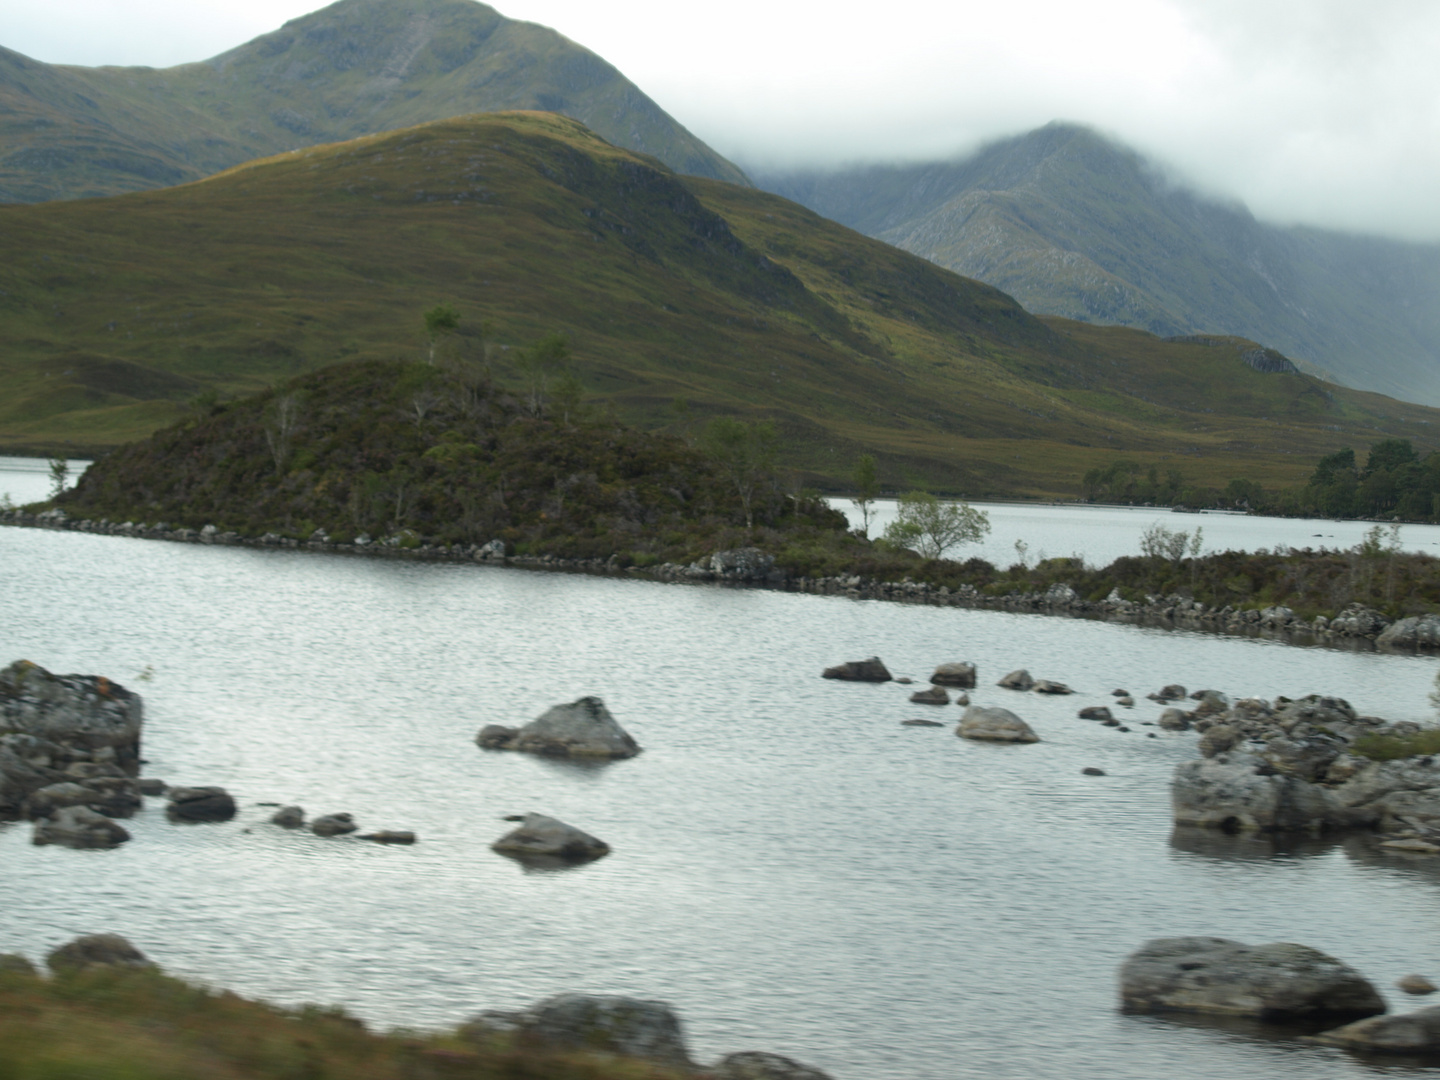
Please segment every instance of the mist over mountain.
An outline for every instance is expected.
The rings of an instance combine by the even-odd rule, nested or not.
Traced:
[[[165,69],[48,65],[0,47],[0,202],[30,202],[110,195],[191,181],[258,157],[469,113],[532,109],[562,113],[579,120],[614,144],[654,156],[678,172],[746,183],[744,174],[685,129],[604,59],[548,28],[507,18],[474,0],[342,0],[209,60]]]
[[[1279,227],[1256,220],[1243,205],[1195,194],[1136,153],[1085,127],[1057,122],[1019,137],[995,142],[963,160],[842,170],[755,174],[757,183],[852,228],[1006,291],[1031,312],[1140,328],[1162,336],[1208,333],[1234,334],[1262,342],[1338,382],[1412,401],[1440,405],[1440,244],[1415,244],[1304,227]]]

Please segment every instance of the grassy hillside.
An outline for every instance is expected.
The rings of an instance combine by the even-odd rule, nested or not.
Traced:
[[[1279,349],[1315,372],[1330,371],[1346,384],[1434,405],[1440,400],[1440,248],[1259,223],[1242,206],[1210,200],[1178,186],[1135,153],[1085,128],[1057,123],[1017,138],[998,142],[961,161],[761,178],[762,185],[861,231],[1007,291],[1033,312],[1139,328],[1164,336],[1202,332],[1241,335]]]
[[[1171,343],[1144,333],[1031,316],[1005,294],[837,225],[793,203],[751,188],[672,174],[657,162],[607,144],[576,122],[550,114],[500,114],[462,118],[261,160],[195,184],[120,197],[0,208],[8,256],[0,271],[0,447],[102,449],[146,434],[186,413],[188,400],[207,390],[235,396],[340,360],[414,359],[424,355],[422,312],[443,303],[461,313],[460,333],[443,345],[514,382],[516,349],[554,330],[568,335],[576,372],[594,401],[643,426],[679,429],[719,414],[775,420],[790,464],[827,485],[843,485],[857,453],[876,453],[884,482],[981,496],[1079,494],[1083,474],[1124,454],[1218,488],[1240,475],[1267,485],[1302,485],[1320,455],[1390,434],[1432,449],[1439,412],[1325,385],[1308,375],[1259,373],[1243,361],[1249,342]],[[676,399],[690,402],[690,421],[677,418]]]
[[[677,171],[746,182],[739,170],[693,136],[606,61],[548,28],[505,18],[486,5],[467,0],[343,0],[210,60],[164,69],[46,65],[0,47],[0,201],[26,202],[118,194],[193,180],[255,158],[298,148],[475,112],[541,108],[578,118],[615,144],[655,156]]]

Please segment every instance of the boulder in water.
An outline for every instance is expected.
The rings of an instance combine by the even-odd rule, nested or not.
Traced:
[[[344,812],[319,816],[310,823],[310,831],[318,836],[329,837],[344,835],[354,832],[359,828],[351,814]]]
[[[1372,984],[1348,965],[1313,948],[1287,942],[1252,946],[1233,940],[1205,937],[1152,939],[1127,958],[1119,973],[1122,1010],[1136,1014],[1174,1011],[1248,1017],[1269,1021],[1343,1017],[1361,1018],[1385,1012],[1386,1005]]]
[[[972,706],[966,708],[956,732],[960,737],[974,740],[1023,743],[1034,743],[1040,741],[1039,736],[1021,719],[1009,710],[997,707]]]
[[[623,730],[599,697],[587,696],[569,704],[555,706],[538,718],[518,729],[488,724],[477,736],[476,742],[484,749],[510,750],[561,757],[608,758],[629,758],[639,753],[641,748],[631,736]]]
[[[112,848],[131,839],[130,834],[115,821],[82,805],[59,808],[51,816],[36,820],[31,842],[37,846],[57,845],[80,849],[97,849]]]
[[[1035,682],[1032,688],[1034,692],[1051,695],[1067,695],[1075,693],[1068,685],[1061,682],[1046,679],[1042,679]]]
[[[950,701],[948,691],[940,686],[932,686],[928,689],[912,693],[908,700],[913,703],[940,705],[948,705]]]
[[[1079,718],[1084,719],[1102,721],[1114,718],[1108,707],[1100,706],[1092,706],[1081,709],[1078,714]]]
[[[1019,669],[1006,674],[996,684],[1003,688],[1012,689],[1020,691],[1030,691],[1035,685],[1035,681],[1026,669]]]
[[[822,677],[828,679],[878,683],[892,681],[892,675],[878,657],[871,657],[861,661],[851,661],[823,670]]]
[[[194,787],[172,787],[167,790],[168,803],[166,813],[170,820],[180,822],[221,822],[230,820],[235,816],[237,808],[234,799],[222,787],[208,786]]]
[[[535,856],[577,862],[590,861],[602,857],[610,852],[609,846],[597,838],[559,820],[542,814],[530,813],[524,816],[519,826],[492,844],[492,849],[503,854],[524,857]]]
[[[954,662],[938,665],[930,680],[933,685],[965,689],[975,688],[977,672],[975,664],[967,662]]]

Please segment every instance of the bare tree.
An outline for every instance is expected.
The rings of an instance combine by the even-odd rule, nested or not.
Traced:
[[[266,440],[273,458],[276,472],[283,475],[285,463],[289,459],[292,439],[299,425],[301,402],[299,395],[292,391],[276,396],[266,410],[263,423]]]

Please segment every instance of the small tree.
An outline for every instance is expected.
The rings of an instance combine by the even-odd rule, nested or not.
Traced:
[[[526,386],[526,405],[530,413],[537,418],[543,417],[552,380],[564,372],[569,356],[567,337],[562,333],[551,333],[520,353],[517,364]]]
[[[48,465],[51,484],[51,499],[58,497],[65,489],[69,475],[69,468],[68,461],[62,454],[49,459]]]
[[[439,305],[424,312],[425,333],[427,338],[429,363],[434,364],[437,346],[442,339],[455,333],[458,328],[460,317],[457,311],[449,305]]]
[[[866,453],[858,458],[851,478],[856,494],[851,500],[862,515],[862,535],[868,538],[869,523],[875,511],[874,503],[880,492],[877,463],[873,455]]]
[[[884,537],[886,541],[897,546],[913,549],[925,558],[934,559],[942,558],[947,550],[960,544],[977,542],[990,532],[988,515],[964,502],[943,502],[925,491],[911,491],[899,497],[897,518],[885,528]]]
[[[774,425],[768,421],[748,423],[727,417],[717,417],[706,426],[702,439],[702,448],[735,488],[740,498],[747,528],[753,528],[753,504],[755,492],[763,481],[771,475],[774,465],[777,437]]]

